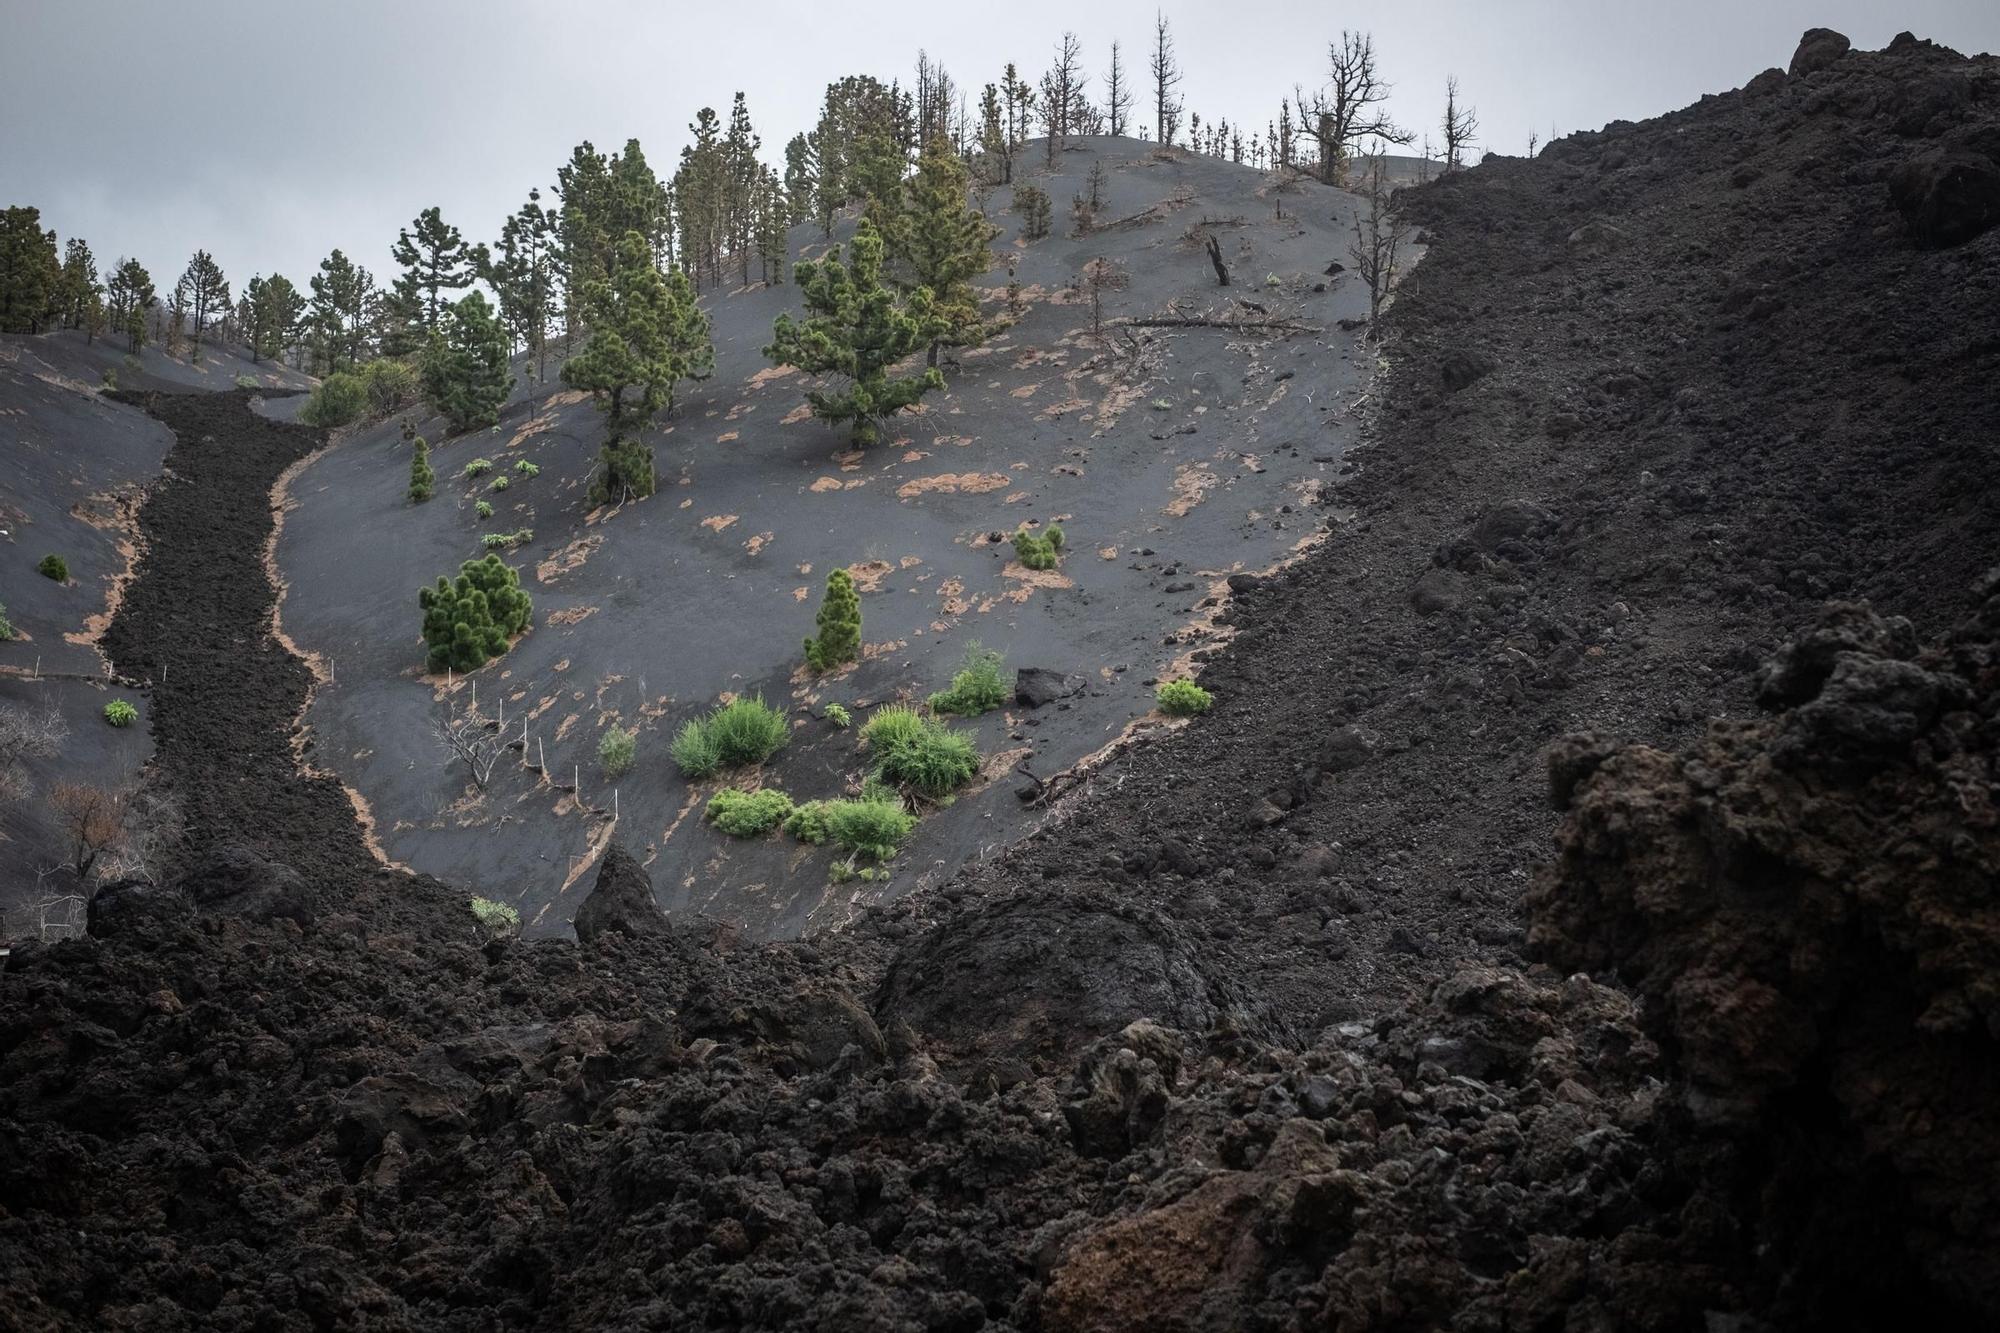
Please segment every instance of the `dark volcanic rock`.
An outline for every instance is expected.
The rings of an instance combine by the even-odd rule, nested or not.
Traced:
[[[1083,677],[1043,668],[1023,667],[1018,670],[1015,691],[1016,702],[1027,708],[1040,707],[1074,695],[1082,690],[1086,683]]]
[[[1889,178],[1889,194],[1913,237],[1925,245],[1954,246],[1971,240],[2000,222],[2000,167],[1992,158],[1968,151],[1947,149],[1926,152],[1899,165]]]
[[[143,879],[122,879],[99,887],[89,902],[87,918],[88,934],[102,938],[125,935],[137,938],[151,938],[166,933],[194,915],[194,904],[187,894],[176,888],[163,887]]]
[[[1440,362],[1439,371],[1443,385],[1447,392],[1457,392],[1470,386],[1497,368],[1497,363],[1490,355],[1472,350],[1458,349],[1447,353]]]
[[[305,927],[313,923],[312,897],[302,877],[289,867],[270,860],[247,847],[224,844],[213,849],[178,885],[203,912],[243,917],[261,923],[283,918]]]
[[[1797,1272],[1863,1274],[1857,1285],[1889,1294],[1923,1287],[1968,1326],[2000,1317],[2000,1019],[2000,823],[1993,806],[2000,736],[1989,723],[2000,691],[2000,596],[1944,643],[1912,663],[1858,649],[1839,652],[1815,697],[1770,721],[1719,724],[1681,757],[1636,745],[1615,751],[1580,790],[1561,837],[1562,857],[1533,890],[1531,946],[1562,969],[1618,969],[1647,999],[1650,1028],[1679,1052],[1685,1104],[1696,1120],[1749,1142],[1740,1197],[1759,1200],[1758,1242]],[[1845,1322],[1847,1313],[1822,1303],[1832,1284],[1795,1293],[1806,1323]]]
[[[613,842],[605,853],[592,890],[579,907],[573,923],[578,940],[587,944],[610,932],[635,937],[669,934],[668,918],[658,904],[647,872],[619,843]]]
[[[1005,1054],[1064,1062],[1087,1042],[1143,1018],[1186,1031],[1205,1032],[1218,1017],[1223,992],[1205,974],[1196,945],[1183,929],[1161,914],[1092,895],[1028,892],[1009,900],[976,906],[896,954],[872,1007],[884,1025],[902,1022],[956,1052],[986,1056]]]
[[[1788,72],[1793,78],[1829,68],[1851,51],[1851,43],[1847,37],[1836,31],[1824,28],[1812,28],[1804,33],[1788,67]]]

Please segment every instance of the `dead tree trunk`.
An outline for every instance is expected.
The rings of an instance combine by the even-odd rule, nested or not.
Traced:
[[[1219,285],[1224,287],[1231,286],[1230,274],[1221,254],[1221,249],[1217,238],[1212,235],[1207,238],[1206,248],[1209,259],[1216,273]]]

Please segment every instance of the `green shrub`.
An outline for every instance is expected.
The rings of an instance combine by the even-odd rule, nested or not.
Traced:
[[[858,595],[850,572],[844,568],[836,568],[829,573],[823,600],[816,619],[818,634],[805,640],[804,651],[807,664],[814,672],[824,672],[843,663],[857,660],[860,652],[862,619]]]
[[[491,533],[482,535],[482,544],[487,550],[509,549],[533,541],[533,529],[524,528],[511,533]]]
[[[635,440],[609,442],[601,447],[598,466],[588,495],[592,504],[621,503],[629,499],[643,498],[654,494],[656,483],[653,448]]]
[[[878,761],[889,751],[917,742],[928,725],[925,718],[908,704],[890,704],[879,708],[861,728],[861,738]]]
[[[248,374],[241,374],[235,377],[235,385],[242,389],[255,389],[260,387],[259,381],[253,376]]]
[[[682,727],[672,746],[675,762],[685,776],[696,780],[724,768],[762,763],[789,741],[790,728],[783,712],[768,705],[760,698],[739,698]]]
[[[17,636],[17,632],[8,618],[4,604],[0,604],[0,641],[8,641],[13,639]]]
[[[974,717],[997,708],[1006,701],[1010,692],[1002,680],[1002,654],[982,649],[978,641],[968,643],[959,671],[953,676],[949,689],[930,696],[929,705],[935,712]]]
[[[101,380],[103,389],[107,391],[116,391],[118,387],[118,381],[116,370],[112,368],[106,368],[102,373]]]
[[[113,727],[122,728],[129,726],[138,719],[138,711],[132,703],[124,699],[113,699],[104,706],[103,714],[107,722]]]
[[[979,769],[979,753],[969,738],[903,705],[892,705],[879,710],[861,732],[885,782],[907,788],[928,799],[939,800],[973,779]]]
[[[831,837],[829,810],[832,802],[817,800],[796,807],[784,822],[784,831],[803,842],[816,846],[824,845]]]
[[[720,769],[722,762],[720,750],[708,728],[706,719],[696,719],[685,723],[677,733],[670,747],[673,759],[683,775],[693,781],[707,777]]]
[[[491,485],[492,491],[505,491],[509,489],[510,483],[509,477],[503,474],[495,478]]]
[[[598,749],[598,756],[604,775],[615,778],[629,772],[634,765],[636,753],[636,738],[633,732],[614,725],[602,735]]]
[[[711,715],[708,726],[725,764],[733,766],[761,763],[782,748],[789,741],[790,729],[783,712],[766,704],[761,698],[737,698]]]
[[[435,473],[430,462],[427,442],[419,435],[414,441],[408,497],[413,502],[423,502],[433,497],[435,484]]]
[[[1064,538],[1060,528],[1052,527],[1044,534],[1039,535],[1024,527],[1014,534],[1013,544],[1017,557],[1022,565],[1031,570],[1047,570],[1056,568]]]
[[[519,572],[491,553],[481,559],[464,562],[455,581],[440,576],[434,586],[419,590],[429,670],[471,671],[507,651],[511,637],[527,628],[532,610],[531,597],[520,587]]]
[[[826,705],[823,711],[827,721],[837,729],[847,729],[851,724],[851,715],[848,709],[839,703],[831,703]]]
[[[385,416],[395,412],[416,399],[419,389],[417,372],[406,362],[389,358],[383,358],[368,363],[359,373],[370,409],[375,414]]]
[[[870,856],[878,860],[892,858],[917,825],[917,819],[905,811],[899,802],[867,800],[844,800],[827,803],[825,811],[826,830],[832,842],[854,854]]]
[[[68,582],[68,574],[66,561],[62,556],[55,554],[48,554],[41,559],[36,568],[44,577],[60,583]]]
[[[475,502],[475,512],[477,517],[483,519],[492,517],[494,510],[492,504],[483,498]]]
[[[464,479],[475,479],[493,470],[491,460],[482,457],[472,459],[465,464],[461,474]]]
[[[367,410],[367,393],[360,376],[344,371],[331,374],[312,390],[300,412],[300,419],[310,425],[329,428],[343,426],[359,419]]]
[[[1189,679],[1177,679],[1160,684],[1156,692],[1156,700],[1161,711],[1171,716],[1191,716],[1207,712],[1213,703],[1213,695]]]
[[[514,472],[524,478],[531,479],[539,475],[540,470],[537,464],[529,460],[523,459],[517,461],[514,465]]]
[[[472,913],[489,936],[496,939],[518,933],[521,926],[520,912],[511,905],[480,897],[473,897],[470,905]]]
[[[796,808],[790,797],[780,790],[766,789],[750,792],[725,788],[713,795],[706,808],[706,816],[720,830],[731,837],[746,838],[762,836],[786,821]]]

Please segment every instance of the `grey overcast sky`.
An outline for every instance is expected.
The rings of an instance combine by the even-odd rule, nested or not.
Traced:
[[[1005,0],[1001,4],[662,0],[0,0],[0,203],[40,206],[45,226],[89,239],[102,267],[122,253],[140,256],[165,288],[198,246],[212,250],[234,283],[276,269],[301,283],[336,245],[386,278],[393,237],[421,208],[435,204],[471,238],[491,240],[503,219],[585,138],[608,150],[636,135],[657,169],[670,173],[698,107],[725,109],[740,88],[774,162],[790,134],[810,126],[825,84],[848,72],[907,78],[920,46],[973,93],[1011,60],[1035,78],[1065,27],[1079,34],[1090,73],[1101,76],[1113,39],[1140,76],[1155,5],[1118,0]],[[1967,52],[2000,49],[2000,0],[1444,0],[1370,6],[1310,0],[1182,0],[1164,6],[1177,40],[1189,110],[1261,127],[1296,81],[1312,88],[1324,77],[1327,43],[1343,25],[1371,28],[1399,120],[1433,125],[1451,72],[1480,113],[1486,147],[1518,154],[1529,138],[1656,115],[1785,63],[1805,27],[1834,26],[1862,47],[1879,48],[1904,28]]]

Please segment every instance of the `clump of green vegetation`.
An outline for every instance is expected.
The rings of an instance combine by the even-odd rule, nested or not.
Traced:
[[[683,725],[671,748],[677,765],[689,779],[700,779],[724,767],[736,767],[761,763],[782,748],[789,740],[790,728],[784,714],[759,698],[739,698],[701,718]]]
[[[948,689],[932,695],[928,701],[933,711],[968,717],[979,716],[1002,705],[1010,694],[1002,679],[1002,654],[984,649],[976,640],[967,645],[960,668],[955,674]]]
[[[705,815],[720,830],[731,837],[748,838],[763,836],[786,821],[794,813],[796,806],[788,795],[778,789],[766,789],[750,792],[729,788],[716,793],[707,804]]]
[[[511,637],[527,628],[532,611],[531,598],[520,586],[519,572],[502,561],[497,554],[490,553],[481,559],[465,562],[455,581],[440,576],[434,586],[419,590],[429,670],[473,671],[490,659],[506,653]]]
[[[602,735],[598,749],[598,756],[604,774],[608,777],[618,777],[630,771],[634,764],[636,755],[636,738],[633,732],[614,725]]]
[[[707,727],[705,718],[686,722],[678,732],[670,748],[676,765],[685,777],[695,781],[707,777],[720,769],[722,762],[720,749]]]
[[[103,712],[106,721],[113,727],[122,728],[129,726],[138,719],[138,709],[130,702],[122,698],[112,700],[105,705]]]
[[[539,475],[539,466],[530,460],[523,459],[517,461],[514,465],[514,472],[524,478],[530,479]]]
[[[821,846],[828,842],[831,836],[829,809],[831,802],[823,800],[816,800],[796,806],[784,822],[784,831],[802,842],[815,846]]]
[[[472,914],[491,938],[500,939],[519,932],[521,925],[520,912],[511,905],[475,896],[470,903]]]
[[[1029,241],[1045,238],[1050,234],[1052,215],[1051,201],[1046,191],[1033,185],[1024,184],[1014,187],[1012,194],[1012,208],[1023,220],[1023,238]]]
[[[1012,538],[1015,552],[1022,565],[1031,570],[1048,570],[1056,568],[1065,542],[1063,530],[1059,526],[1051,525],[1039,534],[1023,526]]]
[[[847,729],[851,724],[851,714],[846,707],[838,703],[828,703],[824,709],[824,715],[827,721],[837,729]]]
[[[492,461],[482,457],[469,460],[462,469],[462,478],[469,480],[483,476],[492,470]]]
[[[235,377],[235,384],[238,388],[247,389],[255,389],[260,387],[259,381],[253,376],[248,374],[241,374]]]
[[[492,504],[484,498],[475,502],[475,513],[478,518],[485,519],[492,517],[494,512]]]
[[[979,753],[969,738],[905,705],[890,705],[878,710],[860,732],[884,782],[908,789],[925,798],[938,801],[972,780],[979,768]]]
[[[588,495],[592,504],[623,503],[628,500],[652,496],[656,488],[654,449],[635,440],[615,440],[601,446],[597,470]]]
[[[66,561],[62,556],[52,553],[44,556],[37,565],[37,570],[43,576],[59,583],[66,583],[68,579],[68,571]]]
[[[10,641],[17,637],[17,632],[8,618],[4,604],[0,604],[0,641]]]
[[[435,473],[430,462],[427,442],[420,436],[415,438],[408,494],[408,498],[413,502],[421,503],[432,498],[435,486]]]
[[[495,478],[491,484],[491,489],[496,492],[509,490],[510,482],[509,477],[503,474]]]
[[[862,619],[858,594],[851,573],[845,568],[835,568],[828,575],[824,597],[816,619],[817,634],[806,639],[804,650],[807,664],[814,672],[825,672],[843,663],[857,660],[860,652]]]
[[[343,370],[331,374],[312,390],[300,411],[300,419],[309,425],[329,428],[343,426],[359,419],[367,411],[367,393],[361,377]]]
[[[375,414],[386,415],[395,412],[416,398],[419,386],[415,370],[407,362],[385,357],[369,362],[360,372],[361,381],[371,409]]]
[[[916,826],[918,820],[895,801],[861,799],[825,802],[824,820],[828,838],[836,845],[855,855],[864,855],[880,861],[892,858]]]
[[[509,549],[533,540],[533,531],[529,528],[524,528],[511,533],[491,533],[482,535],[482,545],[489,550]]]
[[[1191,716],[1207,712],[1213,704],[1213,694],[1188,679],[1177,679],[1160,684],[1156,692],[1157,703],[1162,712],[1170,716]]]
[[[118,388],[118,380],[115,368],[107,368],[102,372],[101,381],[103,390],[115,392]]]

